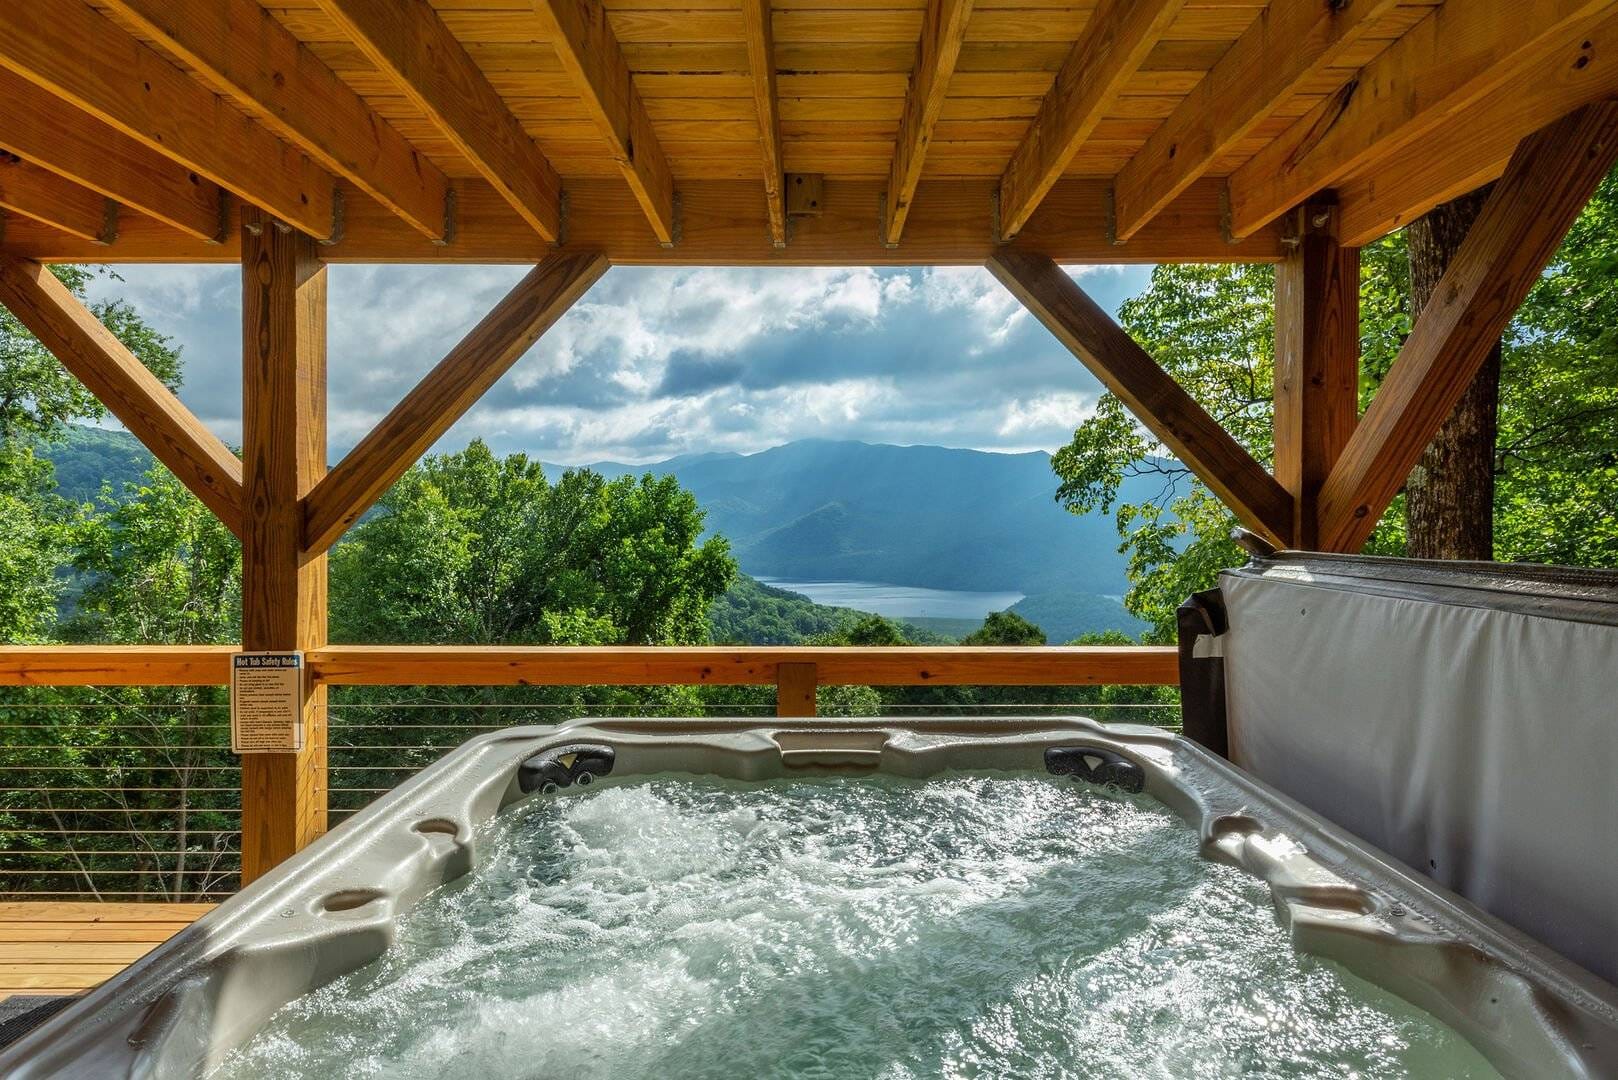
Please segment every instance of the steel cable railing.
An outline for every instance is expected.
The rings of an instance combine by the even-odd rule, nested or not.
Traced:
[[[238,888],[240,868],[240,763],[229,747],[228,706],[216,688],[114,690],[69,687],[0,690],[0,900],[34,899],[190,901],[223,899]],[[551,724],[578,717],[638,715],[744,715],[767,720],[775,715],[774,687],[570,687],[476,688],[332,687],[328,707],[328,806],[332,826],[474,735],[520,725]],[[1015,688],[897,687],[884,689],[832,687],[820,690],[826,714],[1087,715],[1099,720],[1177,727],[1180,713],[1175,702],[1097,702],[1097,688]]]

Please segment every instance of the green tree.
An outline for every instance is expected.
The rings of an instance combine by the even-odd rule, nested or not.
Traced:
[[[571,470],[551,484],[539,464],[518,453],[498,460],[480,440],[460,452],[427,458],[404,476],[332,555],[333,635],[338,640],[360,642],[626,644],[696,643],[706,640],[708,605],[729,586],[736,568],[722,537],[700,541],[704,514],[673,477],[625,477],[611,482],[588,470]]]
[[[987,645],[1002,646],[1025,645],[1044,645],[1047,641],[1046,635],[1040,627],[1011,611],[989,613],[981,627],[960,640],[963,645]]]
[[[1495,557],[1599,566],[1618,565],[1618,504],[1610,497],[1618,472],[1618,280],[1618,178],[1607,178],[1506,333],[1496,462]],[[1125,606],[1152,625],[1150,640],[1172,640],[1175,608],[1191,592],[1210,587],[1220,570],[1246,559],[1228,537],[1237,520],[1181,463],[1165,457],[1114,396],[1104,393],[1095,412],[1053,458],[1061,502],[1075,512],[1114,510],[1131,581]],[[1157,266],[1146,292],[1121,306],[1121,323],[1261,464],[1273,461],[1273,272],[1266,266]],[[1410,330],[1408,261],[1403,235],[1396,234],[1363,249],[1361,288],[1361,407],[1375,392]],[[1403,554],[1404,523],[1402,495],[1383,517],[1365,550],[1378,554]],[[1119,504],[1118,492],[1125,476],[1161,476],[1162,492],[1153,500]]]

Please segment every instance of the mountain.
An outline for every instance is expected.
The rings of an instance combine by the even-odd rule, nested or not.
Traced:
[[[1010,454],[925,446],[905,447],[846,441],[804,440],[752,454],[693,454],[639,467],[601,461],[588,466],[610,476],[648,472],[675,475],[706,510],[709,530],[727,537],[743,570],[756,576],[813,581],[857,580],[936,589],[1120,595],[1129,588],[1113,520],[1109,514],[1070,515],[1053,500],[1057,484],[1046,452]],[[1149,499],[1160,484],[1151,478],[1125,482],[1124,499]]]
[[[121,494],[126,483],[139,482],[154,462],[153,455],[128,431],[104,429],[73,425],[66,427],[61,437],[36,447],[36,454],[53,462],[58,494],[74,502],[93,502],[98,498],[104,483],[110,484],[114,493]]]

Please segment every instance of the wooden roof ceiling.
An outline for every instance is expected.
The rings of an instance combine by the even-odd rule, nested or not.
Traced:
[[[1346,239],[1362,243],[1499,172],[1518,138],[1575,107],[1618,92],[1615,0],[835,0],[271,0],[37,0],[0,9],[0,194],[6,250],[36,258],[106,261],[235,259],[235,205],[252,202],[324,240],[331,260],[531,261],[560,243],[601,248],[617,263],[974,263],[1006,241],[1068,262],[1274,259],[1283,251],[1284,213],[1323,191],[1339,201]],[[820,182],[814,206],[791,203]]]

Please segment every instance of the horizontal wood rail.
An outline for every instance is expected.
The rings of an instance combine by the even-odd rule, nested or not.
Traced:
[[[912,647],[602,646],[329,646],[305,654],[313,678],[327,685],[767,685],[777,683],[782,665],[813,664],[817,685],[1174,685],[1179,682],[1175,648],[1150,646]],[[235,646],[90,646],[0,646],[0,686],[81,686],[225,685]]]

